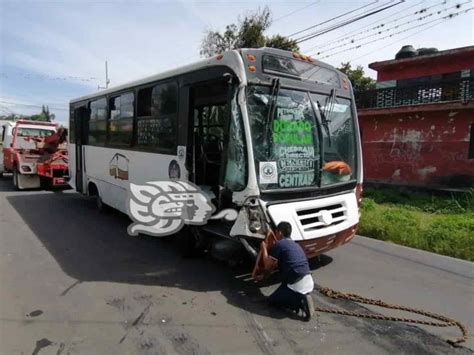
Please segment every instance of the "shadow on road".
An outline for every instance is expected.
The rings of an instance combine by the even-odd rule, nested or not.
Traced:
[[[4,192],[15,191],[12,180],[12,176],[10,175],[5,175],[1,177],[0,178],[0,192]]]
[[[234,268],[222,266],[220,262],[209,258],[193,259],[184,259],[179,255],[172,238],[132,237],[127,234],[127,227],[130,221],[125,215],[115,212],[105,214],[97,211],[94,203],[75,193],[44,194],[8,195],[7,199],[38,238],[56,260],[64,272],[79,282],[100,281],[182,288],[200,292],[221,291],[229,303],[253,313],[268,315],[279,318],[289,316],[280,312],[272,311],[262,305],[264,298],[260,288],[279,282],[279,276],[275,275],[261,284],[256,285],[251,279],[250,272],[253,266],[250,260]],[[311,264],[314,270],[330,263],[333,260],[325,255]]]
[[[56,260],[64,272],[77,281],[61,292],[65,296],[77,283],[91,281],[105,281],[130,284],[151,285],[191,290],[197,292],[220,291],[229,303],[252,314],[257,314],[278,319],[287,318],[289,314],[269,309],[265,304],[262,288],[280,282],[277,273],[263,284],[256,284],[252,281],[249,273],[253,265],[249,261],[234,268],[224,267],[218,262],[209,258],[197,259],[183,259],[179,255],[172,238],[162,239],[147,237],[131,237],[126,232],[129,220],[126,216],[118,213],[103,214],[97,211],[94,203],[75,193],[29,193],[5,197],[49,252]],[[464,354],[471,353],[469,349],[464,348],[454,349],[443,340],[421,329],[407,324],[375,321],[351,317],[338,317],[337,322],[344,325],[345,329],[357,329],[357,333],[366,341],[376,343],[388,353],[392,352],[425,354],[436,353],[450,354],[455,353]],[[366,312],[367,310],[349,301],[325,299],[330,303],[349,311]],[[324,256],[318,261],[313,262],[311,266],[315,270],[332,262],[330,257]]]

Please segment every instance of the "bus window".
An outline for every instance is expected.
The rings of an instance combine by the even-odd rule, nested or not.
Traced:
[[[137,98],[137,117],[147,117],[151,116],[151,107],[152,87],[148,87],[150,88],[146,88],[139,90]]]
[[[176,144],[176,129],[178,98],[178,88],[176,82],[161,84],[157,85],[151,90],[143,89],[139,92],[138,101],[137,134],[137,145],[148,150],[174,151]]]
[[[114,145],[130,146],[132,141],[133,131],[134,103],[134,93],[126,93],[110,99],[109,108],[110,106],[109,135],[109,144]]]
[[[106,140],[107,106],[107,100],[104,98],[90,102],[90,115],[88,135],[88,143],[92,145],[104,145]]]

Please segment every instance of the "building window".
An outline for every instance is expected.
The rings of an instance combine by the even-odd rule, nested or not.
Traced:
[[[130,146],[132,142],[133,132],[134,102],[134,93],[126,93],[110,99],[109,104],[110,111],[109,128],[109,136],[108,143],[111,145]]]
[[[474,159],[474,123],[471,123],[470,128],[470,141],[469,146],[468,159]]]
[[[137,146],[150,150],[160,150],[173,151],[176,146],[176,126],[178,106],[178,87],[175,82],[171,83],[159,84],[152,88],[141,89],[138,94],[137,125]]]
[[[92,145],[104,145],[106,140],[107,116],[107,99],[103,98],[90,102],[90,115],[88,135],[88,143]]]

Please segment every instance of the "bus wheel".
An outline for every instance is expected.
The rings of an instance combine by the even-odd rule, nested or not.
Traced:
[[[94,183],[90,183],[88,189],[89,196],[94,199],[97,209],[101,212],[108,212],[110,208],[107,204],[104,203],[100,195],[97,187]]]
[[[99,194],[98,194],[94,196],[97,209],[101,212],[108,212],[110,211],[110,207],[106,204],[103,201]]]
[[[197,227],[191,226],[184,226],[178,234],[178,247],[181,255],[186,258],[198,257],[203,255],[205,250],[205,244],[206,239],[202,234]]]

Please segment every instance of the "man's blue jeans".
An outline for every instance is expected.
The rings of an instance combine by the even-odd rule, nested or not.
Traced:
[[[303,295],[290,289],[286,284],[282,283],[269,297],[269,301],[270,305],[283,308],[288,308],[297,311],[301,308],[302,304]]]

